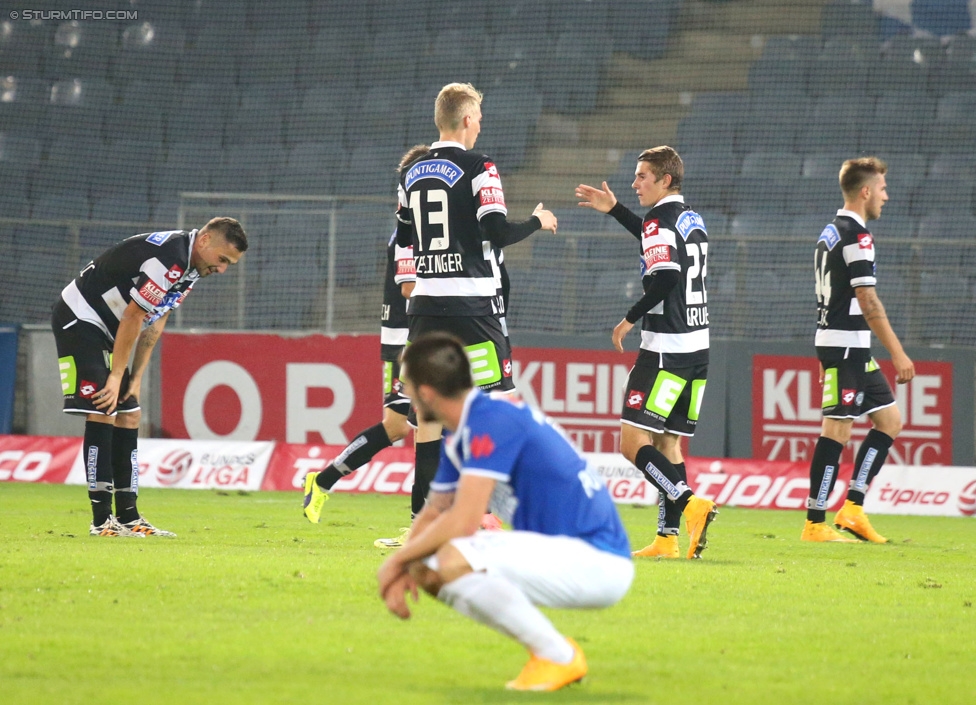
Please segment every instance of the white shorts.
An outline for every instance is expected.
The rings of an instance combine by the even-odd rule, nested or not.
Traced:
[[[523,531],[480,531],[471,536],[454,539],[450,542],[464,557],[473,570],[504,577],[522,590],[534,605],[571,609],[588,608],[605,608],[618,602],[627,592],[633,580],[634,568],[630,559],[597,549],[580,539],[563,536],[552,536]],[[424,562],[434,571],[438,566],[436,556],[430,556]]]

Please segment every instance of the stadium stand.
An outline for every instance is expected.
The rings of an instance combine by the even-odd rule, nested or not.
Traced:
[[[576,183],[607,181],[621,200],[636,209],[630,187],[639,150],[664,142],[676,146],[685,158],[687,200],[703,214],[712,240],[708,273],[714,331],[723,336],[809,338],[809,250],[840,201],[836,176],[842,159],[871,151],[888,160],[890,201],[877,224],[881,265],[896,267],[918,299],[894,290],[888,312],[905,325],[906,343],[956,339],[949,312],[934,316],[924,308],[940,294],[933,269],[917,269],[920,242],[951,242],[965,250],[956,261],[976,263],[972,244],[976,167],[976,45],[968,4],[961,0],[838,1],[568,0],[366,0],[353,4],[313,1],[164,0],[124,4],[139,17],[120,22],[0,21],[0,238],[4,278],[18,283],[0,305],[0,320],[45,321],[48,292],[21,268],[28,260],[35,279],[42,260],[66,276],[88,255],[139,229],[196,225],[217,210],[241,217],[256,239],[245,265],[213,291],[234,307],[245,290],[246,306],[229,325],[188,308],[176,324],[264,328],[317,328],[330,321],[334,331],[373,330],[383,241],[390,232],[396,162],[407,146],[436,138],[431,112],[437,89],[450,80],[471,80],[486,93],[480,147],[499,164],[512,214],[523,218],[540,199],[560,216],[559,236],[537,235],[506,253],[513,282],[512,329],[579,334],[608,329],[639,292],[634,241],[610,218],[576,208],[572,190]],[[188,192],[252,194],[244,200],[185,197]],[[773,316],[756,306],[771,296],[784,303]],[[974,282],[963,278],[971,303]]]

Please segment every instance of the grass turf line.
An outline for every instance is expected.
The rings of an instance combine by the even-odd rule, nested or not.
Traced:
[[[96,539],[86,535],[90,520],[84,487],[0,483],[0,701],[6,704],[117,702],[162,703],[279,703],[315,700],[333,703],[707,703],[971,703],[976,701],[976,606],[976,526],[967,519],[875,516],[875,527],[893,541],[890,545],[817,545],[798,542],[803,513],[723,508],[711,530],[703,561],[638,560],[635,584],[621,605],[600,612],[549,611],[558,629],[578,640],[587,653],[591,673],[583,684],[555,694],[510,694],[502,688],[521,668],[527,656],[517,645],[423,596],[409,623],[388,615],[375,593],[375,571],[385,553],[371,546],[375,537],[395,535],[410,514],[408,497],[333,495],[316,527],[301,518],[300,494],[143,490],[140,504],[150,521],[180,534],[177,539]],[[656,525],[656,508],[620,508],[635,549],[652,541]]]

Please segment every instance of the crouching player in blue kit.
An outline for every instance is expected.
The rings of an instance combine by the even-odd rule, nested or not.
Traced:
[[[440,462],[426,505],[416,519],[406,544],[384,562],[378,573],[379,593],[390,611],[405,620],[411,615],[405,595],[409,592],[416,601],[418,586],[457,611],[523,644],[532,656],[520,675],[506,686],[516,690],[555,690],[582,679],[588,669],[580,646],[560,634],[536,606],[583,609],[609,607],[623,598],[633,579],[629,540],[603,482],[557,427],[526,406],[491,397],[473,387],[469,363],[462,343],[448,334],[434,333],[419,337],[405,351],[400,374],[422,421],[441,423],[450,433],[443,443]],[[476,531],[488,507],[515,529],[502,532]]]

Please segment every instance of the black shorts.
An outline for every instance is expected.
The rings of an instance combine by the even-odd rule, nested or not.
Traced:
[[[383,385],[384,399],[383,406],[390,409],[396,413],[406,416],[410,410],[411,400],[403,394],[402,383],[400,379],[400,355],[404,346],[382,345],[381,350],[381,356],[383,367]]]
[[[708,365],[702,365],[686,368],[664,369],[648,364],[639,357],[629,376],[621,417],[622,423],[657,433],[670,433],[689,437],[693,436],[696,428],[706,383]]]
[[[868,362],[849,360],[824,362],[824,379],[822,401],[822,413],[825,418],[846,419],[853,419],[892,405],[895,401],[890,385],[880,370],[877,362],[872,357]]]
[[[58,361],[65,413],[106,415],[104,411],[97,409],[91,400],[91,396],[103,387],[111,370],[113,344],[102,330],[93,324],[78,319],[63,300],[59,299],[52,312],[52,327],[57,347]],[[118,413],[131,413],[140,410],[138,399],[130,397],[117,406],[109,416],[114,416]],[[119,398],[123,397],[128,391],[130,376],[126,368],[120,385]]]
[[[503,391],[514,390],[511,344],[498,316],[452,317],[424,316],[410,316],[409,342],[423,334],[431,332],[443,332],[451,334],[461,340],[468,354],[474,384],[484,390]]]

